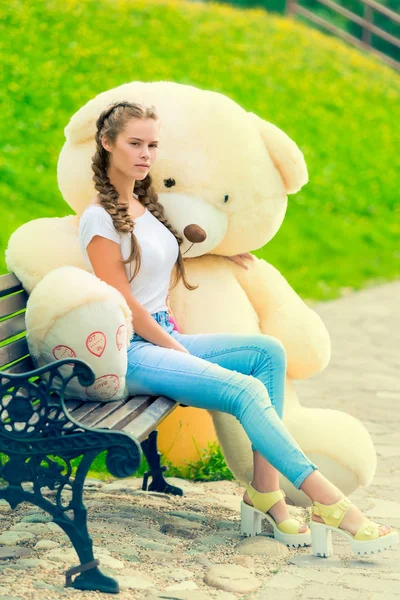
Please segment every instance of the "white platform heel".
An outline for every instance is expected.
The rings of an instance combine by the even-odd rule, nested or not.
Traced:
[[[261,533],[261,529],[262,519],[261,515],[257,512],[250,506],[243,501],[242,500],[241,507],[241,531],[242,535],[251,536],[255,536]]]
[[[279,490],[267,493],[261,493],[254,489],[250,483],[246,490],[249,497],[253,503],[253,507],[242,501],[241,506],[241,531],[242,535],[251,536],[255,536],[261,533],[262,519],[266,519],[271,525],[273,529],[274,538],[291,547],[297,547],[311,544],[311,538],[310,529],[303,533],[298,531],[301,523],[298,519],[293,518],[287,519],[278,524],[275,521],[267,512],[273,506],[285,496],[283,490]]]
[[[344,497],[337,503],[330,505],[325,505],[314,501],[311,510],[313,514],[323,519],[322,523],[311,520],[310,526],[312,541],[312,551],[314,556],[327,557],[333,555],[332,538],[331,532],[334,531],[347,538],[350,542],[354,554],[359,555],[367,555],[372,554],[386,550],[398,543],[398,532],[392,531],[380,537],[379,530],[380,525],[368,520],[359,528],[354,536],[339,527],[342,521],[352,504],[348,498]]]
[[[312,552],[314,556],[323,557],[330,557],[333,553],[332,538],[331,531],[327,529],[323,524],[322,527],[317,526],[320,525],[312,520],[309,525],[310,527],[312,543]]]

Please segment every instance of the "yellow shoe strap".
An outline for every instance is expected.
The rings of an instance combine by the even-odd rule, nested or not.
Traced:
[[[322,518],[325,524],[334,527],[339,527],[345,515],[348,511],[352,503],[351,503],[349,499],[345,497],[335,504],[329,505],[322,504],[316,501],[313,502],[312,509],[313,514]]]
[[[299,530],[302,523],[300,520],[294,518],[290,518],[285,520],[278,524],[277,523],[277,527],[282,533],[291,534],[299,534]],[[307,533],[308,529],[306,531],[301,533]]]
[[[285,493],[281,490],[277,490],[272,492],[267,493],[263,493],[259,492],[253,488],[253,486],[249,483],[246,490],[248,495],[252,502],[255,508],[260,511],[265,513],[269,511],[271,507],[275,505],[278,501],[285,497]]]
[[[369,520],[363,525],[359,529],[353,538],[360,541],[366,541],[380,538],[379,531],[379,525]]]

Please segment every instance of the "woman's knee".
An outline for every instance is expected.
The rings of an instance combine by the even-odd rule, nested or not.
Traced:
[[[264,334],[259,334],[256,339],[256,346],[257,348],[268,362],[271,362],[274,369],[280,369],[286,370],[287,362],[286,351],[284,346],[281,341],[274,337]]]
[[[231,413],[240,420],[241,420],[247,409],[254,409],[257,405],[263,407],[268,406],[272,406],[271,400],[264,384],[258,379],[252,376],[242,375],[236,387],[236,392],[232,407]]]

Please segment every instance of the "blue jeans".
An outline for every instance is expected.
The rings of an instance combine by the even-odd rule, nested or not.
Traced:
[[[155,345],[136,334],[132,336],[128,350],[127,384],[130,395],[163,395],[185,405],[233,414],[244,428],[251,442],[253,451],[257,451],[280,472],[298,489],[306,478],[317,466],[308,459],[282,422],[286,374],[286,354],[283,346],[276,338],[263,334],[254,335],[222,333],[189,335],[178,333],[170,322],[166,310],[152,315],[163,328],[189,351],[191,355]]]

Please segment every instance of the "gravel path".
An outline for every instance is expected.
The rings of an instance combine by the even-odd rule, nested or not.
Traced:
[[[87,481],[86,494],[90,530],[102,571],[117,578],[121,586],[120,599],[219,600],[309,600],[313,599],[376,600],[384,594],[385,600],[400,599],[400,547],[374,558],[353,559],[343,538],[334,537],[335,555],[327,560],[312,557],[310,549],[290,550],[269,537],[267,527],[258,538],[242,539],[239,529],[239,508],[243,489],[235,482],[198,483],[169,479],[184,489],[183,498],[140,491],[141,478],[110,482]],[[303,403],[308,406],[327,406],[344,410],[362,420],[373,437],[378,454],[378,469],[371,486],[357,491],[352,498],[370,517],[400,528],[400,411],[398,405],[400,397],[399,359],[400,337],[400,281],[316,306],[331,333],[333,349],[332,360],[327,370],[316,377],[296,384]],[[107,597],[95,592],[81,592],[64,586],[64,571],[78,562],[68,540],[58,526],[49,522],[45,513],[29,505],[23,505],[11,512],[7,503],[0,501],[0,600],[50,600],[71,597],[90,599]],[[17,558],[5,558],[1,556],[16,548],[23,555]],[[306,516],[308,510],[288,507],[293,515]]]

